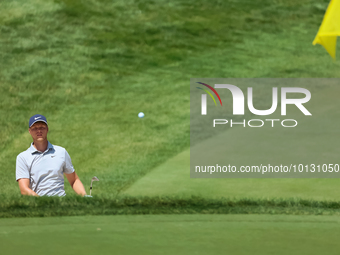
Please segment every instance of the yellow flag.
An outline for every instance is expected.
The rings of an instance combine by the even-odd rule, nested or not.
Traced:
[[[335,59],[336,53],[336,46],[337,36],[340,36],[340,0],[331,0],[331,1],[328,7],[321,25],[317,34],[313,42],[313,45],[318,44],[322,45],[327,51],[331,56],[334,60]]]

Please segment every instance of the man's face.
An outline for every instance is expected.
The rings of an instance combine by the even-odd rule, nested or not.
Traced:
[[[29,132],[31,135],[33,139],[33,141],[43,141],[47,139],[48,127],[45,122],[36,122],[29,128]]]

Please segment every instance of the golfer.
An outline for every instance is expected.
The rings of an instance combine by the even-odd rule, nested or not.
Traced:
[[[84,196],[86,193],[83,185],[76,173],[74,169],[68,152],[62,147],[53,145],[47,140],[48,126],[46,118],[42,115],[37,114],[31,117],[29,121],[29,128],[28,130],[33,139],[31,146],[25,151],[18,155],[16,161],[16,179],[19,185],[20,190],[22,195],[41,196],[65,196],[66,194],[64,188],[64,178],[63,174],[65,174],[74,191],[78,194]]]

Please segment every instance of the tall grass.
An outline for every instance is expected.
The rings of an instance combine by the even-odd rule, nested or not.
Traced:
[[[194,196],[190,198],[172,197],[134,197],[122,196],[118,197],[110,196],[99,196],[92,198],[83,198],[78,196],[54,197],[8,197],[2,196],[0,204],[0,218],[25,217],[71,216],[90,215],[108,215],[137,214],[284,214],[307,215],[340,215],[340,202],[293,199],[227,199],[223,198],[219,199],[205,199],[200,197]]]

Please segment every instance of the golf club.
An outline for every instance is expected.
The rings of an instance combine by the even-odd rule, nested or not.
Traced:
[[[90,191],[90,195],[91,197],[92,185],[93,181],[99,181],[99,180],[95,175],[91,180]]]

